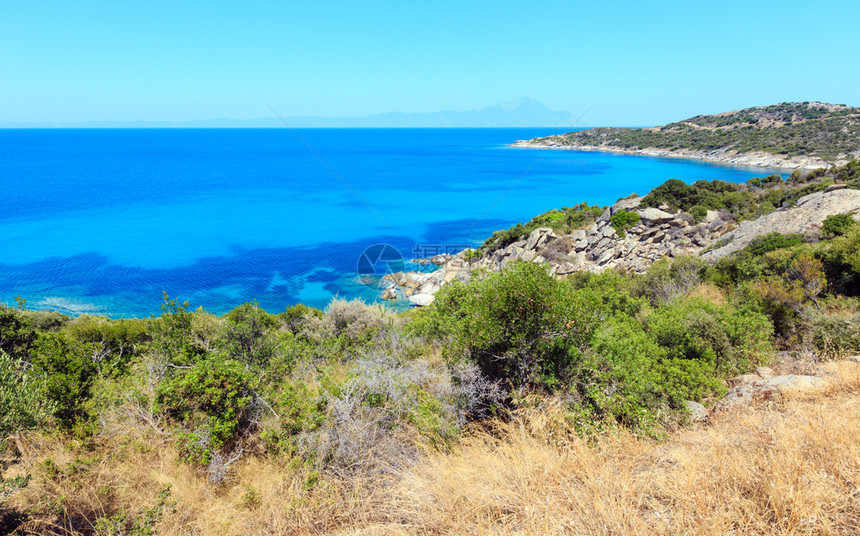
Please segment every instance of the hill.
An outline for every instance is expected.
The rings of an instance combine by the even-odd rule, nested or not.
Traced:
[[[814,168],[843,164],[860,156],[860,108],[814,102],[797,102],[750,108],[713,115],[701,115],[662,126],[650,128],[620,128],[610,127],[589,129],[553,136],[516,142],[515,146],[582,150],[592,150],[695,159],[735,164],[785,168]]]

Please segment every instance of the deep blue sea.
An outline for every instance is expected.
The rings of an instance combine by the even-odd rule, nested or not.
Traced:
[[[515,140],[559,133],[570,129],[300,129],[113,129],[0,130],[0,301],[10,303],[20,294],[31,308],[47,308],[74,315],[86,313],[113,317],[158,315],[163,292],[219,315],[246,301],[254,300],[272,313],[299,302],[323,308],[333,296],[377,299],[378,291],[359,282],[361,253],[375,244],[391,244],[406,259],[478,245],[493,231],[528,219],[550,209],[584,202],[608,204],[633,192],[644,193],[668,179],[744,181],[772,170],[733,167],[678,160],[581,152],[517,149],[506,146]]]

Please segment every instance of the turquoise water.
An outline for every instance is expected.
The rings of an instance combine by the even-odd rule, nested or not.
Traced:
[[[95,130],[0,130],[0,300],[11,303],[15,294],[26,298],[29,307],[54,309],[69,314],[101,314],[113,317],[157,315],[163,292],[220,315],[243,301],[255,300],[272,313],[298,302],[323,307],[334,296],[376,299],[378,292],[359,283],[357,264],[363,251],[374,244],[390,244],[408,258],[477,245],[494,230],[522,221],[547,210],[583,202],[607,204],[632,192],[644,193],[668,179],[744,181],[772,170],[730,167],[688,161],[595,153],[516,149],[506,146],[515,140],[563,132],[555,129],[283,129]]]

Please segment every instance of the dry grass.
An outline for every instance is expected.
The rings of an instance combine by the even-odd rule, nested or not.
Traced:
[[[479,534],[722,535],[733,534],[794,535],[860,534],[860,366],[854,363],[826,364],[821,372],[830,379],[830,386],[814,392],[798,392],[777,401],[713,415],[709,425],[673,432],[664,442],[642,439],[621,431],[587,442],[566,433],[553,406],[521,415],[496,429],[472,434],[452,453],[431,453],[387,481],[319,477],[289,461],[249,456],[239,462],[228,484],[213,488],[204,474],[178,462],[170,445],[140,431],[133,437],[100,439],[88,455],[85,447],[72,448],[50,438],[31,437],[24,460],[17,469],[35,475],[29,487],[12,498],[11,506],[37,512],[22,528],[34,534],[92,533],[91,520],[101,515],[150,507],[158,490],[170,482],[176,511],[165,515],[158,532],[166,535],[269,534]],[[43,467],[49,456],[62,468],[81,466],[69,474],[51,477]]]
[[[699,298],[717,305],[724,305],[727,301],[724,292],[717,286],[711,283],[701,283],[691,292],[690,297]]]

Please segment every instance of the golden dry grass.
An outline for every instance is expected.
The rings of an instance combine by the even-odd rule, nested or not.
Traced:
[[[158,489],[171,482],[175,511],[164,516],[159,533],[169,535],[394,534],[761,535],[860,535],[860,364],[834,362],[821,370],[831,381],[823,390],[793,393],[778,401],[719,413],[707,425],[674,431],[663,441],[639,438],[621,430],[588,442],[564,432],[552,403],[523,414],[496,429],[470,434],[453,453],[430,453],[386,482],[357,477],[344,481],[325,476],[313,484],[314,474],[291,462],[247,455],[237,464],[231,481],[217,488],[207,482],[206,475],[178,461],[168,442],[142,430],[120,437],[98,439],[93,451],[65,446],[55,439],[32,436],[23,463],[15,470],[33,473],[31,485],[10,500],[11,507],[36,512],[21,528],[32,534],[92,532],[92,520],[102,515],[151,507]],[[43,467],[49,457],[61,468],[81,466],[69,474],[51,477]]]
[[[724,305],[727,301],[724,292],[717,286],[711,283],[701,283],[690,293],[690,297],[699,298],[717,305]]]

